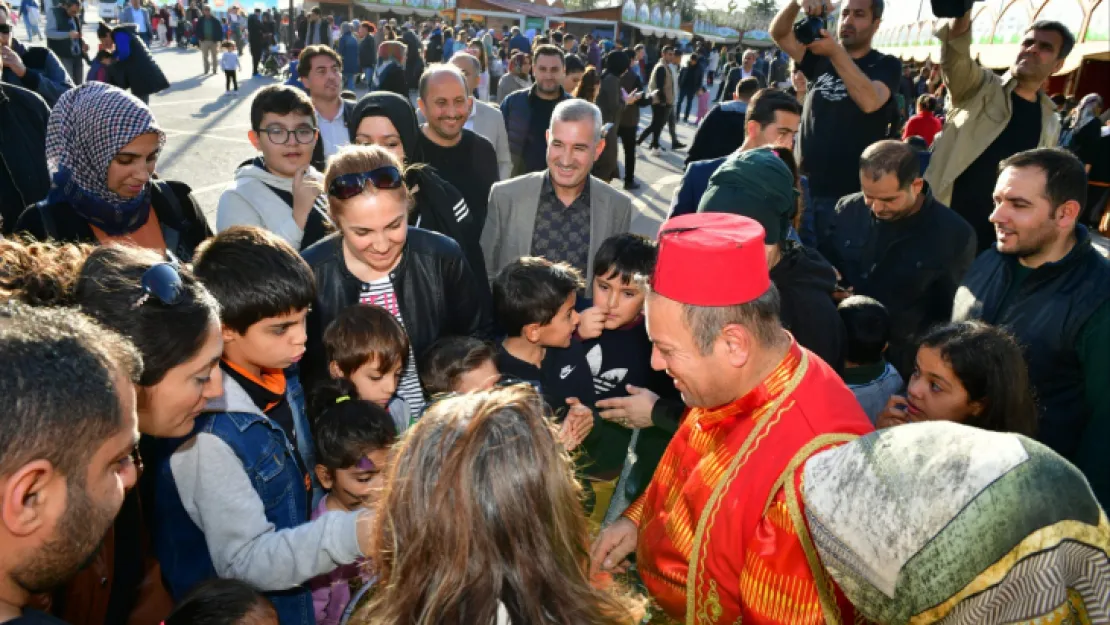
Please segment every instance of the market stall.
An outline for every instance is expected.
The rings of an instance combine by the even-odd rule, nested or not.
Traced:
[[[588,33],[599,39],[609,39],[616,42],[619,38],[622,9],[619,5],[605,8],[579,11],[568,11],[558,15],[547,18],[545,28],[555,29],[560,28],[565,32],[573,33],[580,38]]]
[[[693,23],[693,33],[696,38],[702,39],[713,45],[733,45],[740,42],[740,34],[736,29],[718,26],[705,19],[696,19]]]
[[[436,16],[443,7],[443,0],[353,0],[355,6],[367,12],[373,20],[396,18],[400,20],[414,16],[418,18],[430,18]]]
[[[621,24],[641,33],[642,38],[651,37],[674,40],[684,43],[693,38],[693,33],[680,28],[681,16],[679,12],[671,9],[664,9],[658,6],[652,7],[645,1],[638,5],[632,0],[626,0],[622,8],[621,17]]]
[[[451,18],[456,25],[469,21],[480,24],[484,27],[500,30],[503,25],[520,27],[523,32],[530,30],[541,31],[545,26],[547,18],[560,16],[565,10],[560,6],[549,5],[543,0],[534,3],[522,0],[458,0],[455,6],[455,0],[445,0],[454,5],[441,11],[443,16]]]

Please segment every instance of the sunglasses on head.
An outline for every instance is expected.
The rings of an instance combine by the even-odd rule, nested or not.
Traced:
[[[353,173],[339,176],[332,181],[328,190],[329,195],[341,200],[349,199],[363,192],[368,184],[378,189],[399,189],[403,183],[402,174],[398,168],[390,165],[374,169],[368,172]]]
[[[134,305],[134,309],[140,307],[149,301],[152,296],[166,306],[174,306],[182,301],[184,294],[185,288],[179,272],[179,263],[172,253],[167,251],[168,261],[156,264],[147,269],[143,274],[140,281],[142,293]]]

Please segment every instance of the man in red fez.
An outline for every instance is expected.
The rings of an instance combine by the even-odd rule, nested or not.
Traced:
[[[828,365],[798,344],[779,322],[779,295],[770,281],[764,248],[764,229],[754,220],[733,214],[702,213],[682,216],[666,221],[660,229],[658,260],[646,306],[646,323],[653,344],[652,367],[668,371],[688,408],[644,495],[630,506],[622,518],[601,533],[593,549],[594,570],[621,570],[629,553],[636,552],[639,573],[653,599],[670,620],[691,624],[772,623],[853,623],[854,612],[824,571],[808,537],[799,495],[802,464],[813,454],[870,432],[873,428],[852,394]]]

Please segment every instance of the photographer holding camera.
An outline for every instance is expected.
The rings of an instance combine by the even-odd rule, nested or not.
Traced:
[[[1060,125],[1053,104],[1041,87],[1061,66],[1076,41],[1068,28],[1059,22],[1041,21],[1032,24],[1025,33],[1016,59],[1008,72],[1000,76],[981,66],[971,56],[971,14],[969,2],[967,10],[940,28],[935,35],[942,43],[940,65],[950,98],[947,120],[933,147],[933,154],[925,177],[938,201],[949,206],[967,220],[976,231],[980,252],[996,243],[995,229],[989,218],[994,209],[993,195],[998,163],[1019,152],[1038,147],[1055,147]],[[941,6],[933,6],[937,15],[958,13]]]
[[[827,31],[824,18],[834,7],[826,0],[798,0],[789,2],[772,21],[771,34],[778,46],[793,58],[810,83],[803,108],[798,151],[803,171],[808,174],[812,200],[803,219],[801,237],[807,244],[814,245],[819,234],[827,229],[838,199],[860,190],[857,166],[865,147],[888,136],[888,125],[896,116],[893,97],[901,77],[901,62],[896,58],[871,49],[872,38],[879,26],[884,6],[884,0],[843,0],[836,39]],[[808,17],[795,25],[795,20],[801,10]]]

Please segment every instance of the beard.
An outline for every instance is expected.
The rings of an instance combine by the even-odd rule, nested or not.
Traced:
[[[71,482],[67,486],[66,510],[63,517],[59,520],[53,535],[39,548],[30,561],[23,563],[11,573],[12,579],[21,587],[32,594],[47,592],[62,584],[87,565],[98,551],[106,533],[114,521],[119,509],[115,507],[99,508],[81,485]]]

